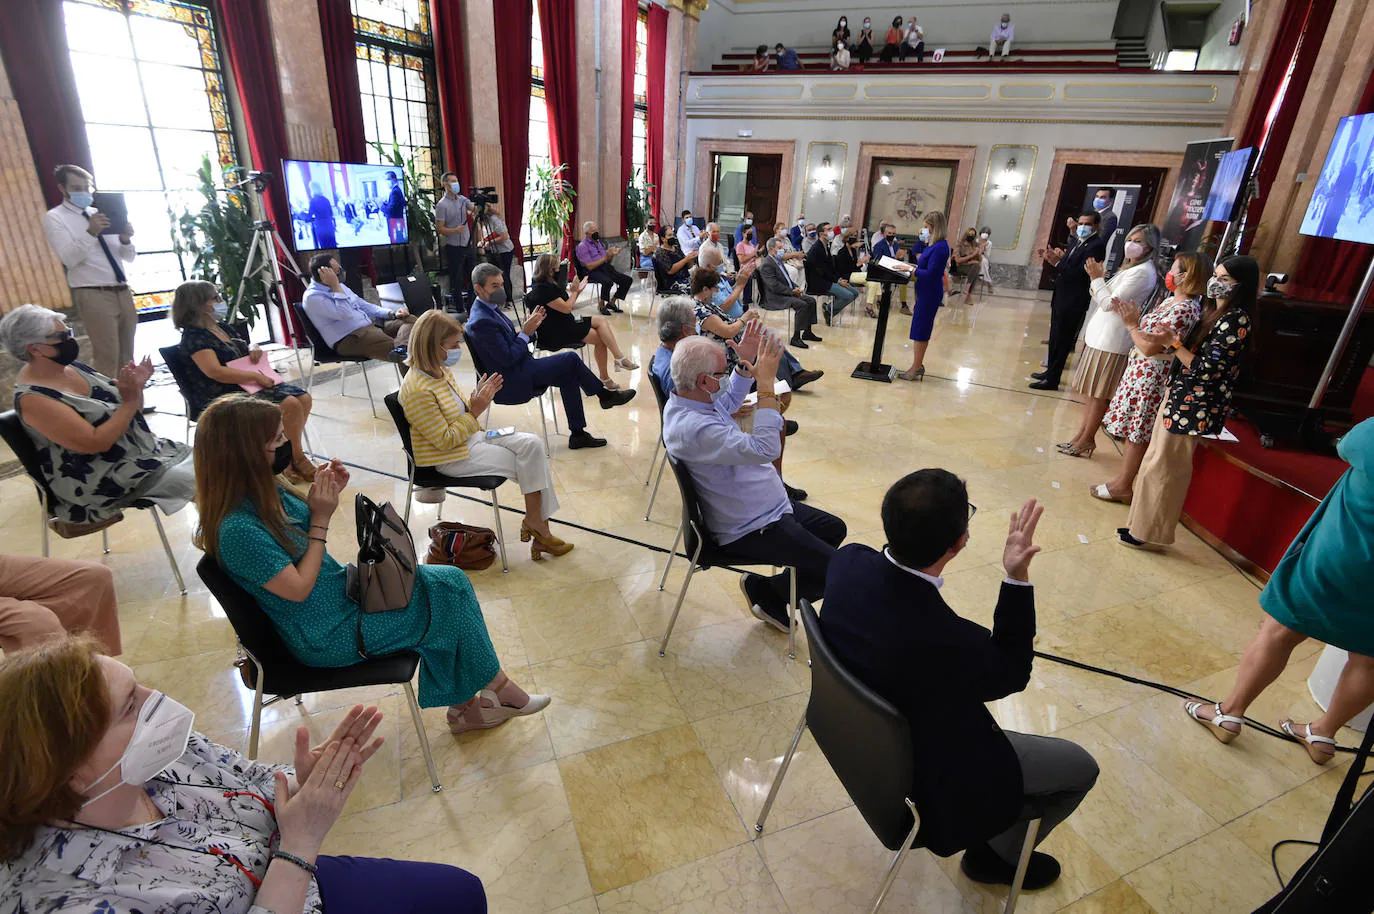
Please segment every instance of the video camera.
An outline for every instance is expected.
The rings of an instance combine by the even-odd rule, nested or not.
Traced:
[[[499,203],[499,197],[494,186],[472,186],[467,195],[474,209],[479,216],[484,215],[488,206],[493,203]]]

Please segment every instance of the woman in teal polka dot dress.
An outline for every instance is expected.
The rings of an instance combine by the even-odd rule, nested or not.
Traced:
[[[494,727],[511,718],[540,712],[551,700],[545,695],[529,695],[502,672],[471,584],[462,569],[439,565],[420,565],[410,606],[403,610],[366,614],[346,596],[346,569],[325,551],[330,523],[350,474],[338,460],[321,466],[304,502],[279,485],[274,476],[290,464],[291,452],[277,405],[244,395],[233,395],[215,400],[200,417],[195,443],[199,521],[195,544],[214,557],[230,576],[258,601],[297,660],[314,667],[339,667],[358,662],[358,632],[370,657],[412,649],[420,654],[418,702],[426,707],[448,706],[448,724],[454,733]]]

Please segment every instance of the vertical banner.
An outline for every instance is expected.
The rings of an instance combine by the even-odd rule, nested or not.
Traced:
[[[1116,227],[1107,239],[1107,250],[1105,262],[1110,272],[1120,265],[1124,258],[1124,242],[1125,236],[1133,226],[1141,187],[1139,184],[1088,184],[1082,211],[1086,212],[1094,209],[1093,202],[1098,191],[1108,190],[1112,192],[1110,206],[1100,214],[1104,219],[1109,211],[1116,217]]]
[[[1181,170],[1162,227],[1163,238],[1172,245],[1171,251],[1195,251],[1203,240],[1208,222],[1203,215],[1213,181],[1222,158],[1233,149],[1234,138],[1228,137],[1187,143]]]

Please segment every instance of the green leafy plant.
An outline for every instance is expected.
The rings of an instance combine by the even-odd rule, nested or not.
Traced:
[[[529,170],[527,177],[526,197],[530,202],[528,220],[533,229],[547,238],[555,254],[559,251],[562,241],[568,237],[569,223],[572,217],[576,192],[571,184],[561,176],[568,166],[562,164],[555,166],[536,162]]]
[[[222,174],[222,183],[216,183],[211,171],[210,159],[206,155],[197,171],[198,183],[196,190],[204,201],[196,210],[184,212],[178,219],[178,231],[173,240],[176,253],[193,258],[190,270],[191,278],[207,281],[217,285],[230,306],[229,321],[246,321],[250,326],[256,321],[258,306],[267,301],[267,286],[259,274],[248,277],[239,308],[233,307],[244,281],[243,270],[247,261],[254,228],[254,219],[247,193],[231,186],[241,180],[246,170],[237,166],[227,167]]]
[[[632,238],[642,232],[651,218],[651,193],[655,186],[648,183],[643,170],[636,168],[626,186],[624,201],[624,219],[628,237]]]
[[[408,243],[415,264],[422,264],[421,249],[432,254],[437,250],[437,234],[433,214],[439,193],[419,172],[415,157],[408,158],[394,141],[389,148],[378,142],[370,143],[378,154],[381,164],[395,167],[400,172],[402,187],[407,203]]]

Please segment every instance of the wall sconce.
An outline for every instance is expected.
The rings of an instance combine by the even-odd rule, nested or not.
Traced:
[[[1017,164],[1015,157],[1010,157],[1007,161],[1003,171],[1009,173],[1013,172]]]
[[[824,194],[829,189],[836,186],[835,173],[831,156],[827,153],[822,158],[811,183],[817,187],[819,193]]]

